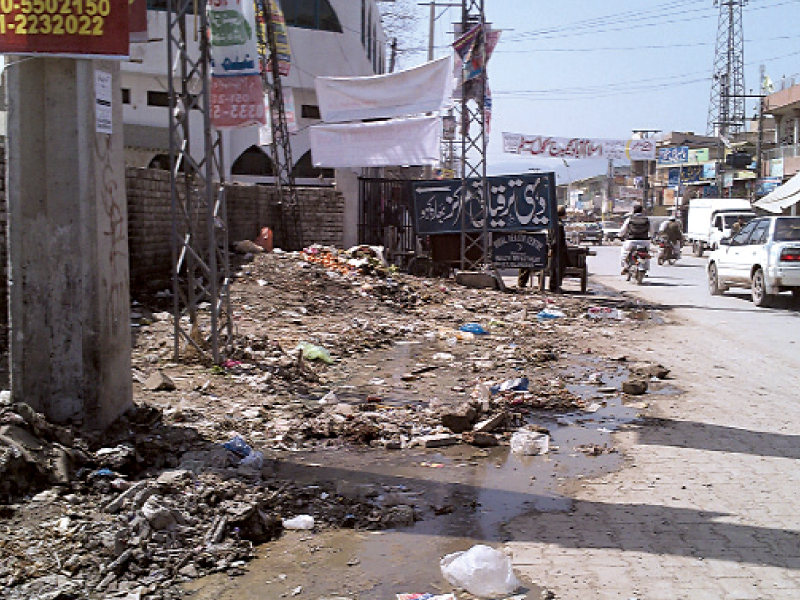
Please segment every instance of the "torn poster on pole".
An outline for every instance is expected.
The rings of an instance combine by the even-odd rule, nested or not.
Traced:
[[[454,85],[452,55],[416,67],[395,73],[368,77],[316,77],[315,84],[322,120],[331,123],[378,118],[391,118],[429,112],[438,112],[450,105]]]
[[[330,168],[369,167],[415,165],[434,165],[440,161],[440,146],[442,127],[442,118],[437,116],[426,116],[369,123],[316,125],[310,128],[311,151],[314,167]]]
[[[238,3],[231,0],[217,0],[207,5],[207,12],[212,63],[211,109],[211,123],[218,129],[248,126],[265,123],[264,96],[259,66],[258,53],[255,31],[255,4],[251,2]]]

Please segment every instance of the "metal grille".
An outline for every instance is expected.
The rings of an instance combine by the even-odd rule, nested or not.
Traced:
[[[170,175],[172,212],[174,351],[176,359],[180,357],[182,342],[200,356],[221,364],[231,347],[233,335],[230,317],[230,268],[228,254],[228,235],[220,133],[210,127],[210,86],[208,29],[205,0],[168,0],[168,62],[170,73],[168,84],[170,116]],[[199,42],[199,56],[193,57],[189,50],[189,35]],[[192,123],[196,132],[202,132],[198,139],[192,139]],[[201,303],[207,303],[208,310],[199,311]],[[188,323],[181,318],[188,316]]]
[[[384,246],[387,260],[405,270],[416,251],[416,241],[413,220],[412,191],[410,181],[385,179],[361,178],[359,182],[359,210],[358,243],[363,244]]]

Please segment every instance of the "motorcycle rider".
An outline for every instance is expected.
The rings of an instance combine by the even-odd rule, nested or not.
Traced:
[[[682,229],[675,216],[672,216],[667,223],[663,233],[666,240],[672,245],[672,257],[679,258],[681,254],[681,244],[683,237]]]
[[[624,240],[621,251],[621,260],[622,274],[625,273],[629,255],[631,250],[634,246],[643,247],[649,251],[650,245],[650,221],[648,217],[643,214],[643,207],[637,204],[633,208],[632,214],[625,220],[620,231],[620,238]]]

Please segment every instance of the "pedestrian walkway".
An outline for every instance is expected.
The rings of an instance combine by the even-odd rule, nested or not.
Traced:
[[[751,355],[746,344],[732,343],[720,332],[691,323],[659,328],[658,344],[634,331],[624,352],[646,356],[672,368],[676,384],[687,392],[675,397],[650,396],[651,410],[661,420],[633,426],[614,438],[626,455],[626,468],[608,476],[567,485],[564,492],[574,499],[573,510],[566,513],[534,513],[513,521],[508,528],[514,539],[508,545],[519,574],[555,592],[558,600],[786,600],[800,598],[800,468],[800,404],[794,384],[797,374],[780,372],[767,356]],[[713,358],[710,352],[690,352],[695,347],[726,349]]]

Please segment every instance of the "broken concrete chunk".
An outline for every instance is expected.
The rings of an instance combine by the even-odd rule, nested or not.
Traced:
[[[415,446],[422,446],[426,448],[435,448],[456,445],[461,441],[460,436],[443,433],[441,434],[432,434],[415,438],[411,441],[410,445]]]
[[[473,432],[491,432],[505,425],[508,418],[507,413],[502,412],[479,422],[473,427]]]
[[[462,403],[454,407],[450,407],[444,410],[440,415],[440,423],[455,433],[460,433],[470,430],[477,415],[475,408],[471,405],[466,403]]]
[[[176,524],[176,520],[170,509],[160,504],[158,496],[151,496],[144,504],[141,509],[142,514],[147,520],[153,529],[158,530],[168,529]]]
[[[622,383],[622,392],[631,395],[641,395],[646,393],[648,388],[648,384],[647,380],[641,379],[631,379],[633,380],[626,381]]]
[[[177,388],[174,383],[167,375],[160,371],[156,371],[146,380],[143,386],[145,390],[156,391],[173,391]]]
[[[631,373],[640,377],[648,379],[655,378],[660,379],[664,379],[669,375],[670,370],[662,365],[658,364],[644,363],[635,363],[629,367]]]

